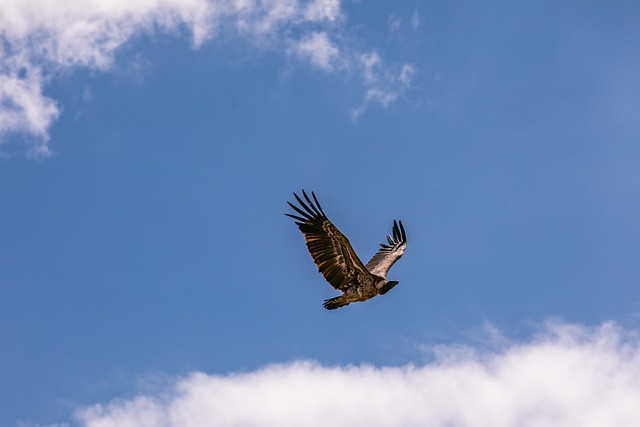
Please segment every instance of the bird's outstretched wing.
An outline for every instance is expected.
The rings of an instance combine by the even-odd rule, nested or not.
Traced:
[[[360,280],[364,276],[370,274],[357,256],[349,241],[328,219],[321,207],[314,193],[312,192],[313,202],[303,190],[302,193],[305,199],[306,203],[294,192],[294,195],[300,207],[288,202],[288,204],[300,215],[284,214],[296,220],[296,224],[304,236],[309,251],[319,271],[330,284],[337,290],[344,291]]]
[[[366,265],[366,267],[371,273],[385,278],[390,268],[404,253],[407,243],[405,231],[401,221],[397,222],[394,219],[393,232],[393,237],[387,235],[388,244],[380,244],[381,248]]]

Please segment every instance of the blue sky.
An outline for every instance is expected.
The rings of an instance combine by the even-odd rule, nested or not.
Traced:
[[[640,120],[640,5],[635,2],[408,2],[196,0],[136,3],[114,0],[76,4],[9,0],[0,5],[0,373],[0,426],[313,425],[333,406],[334,425],[532,425],[537,414],[542,425],[637,425],[640,354],[640,262]],[[321,301],[337,294],[317,272],[285,205],[300,188],[315,191],[326,213],[366,262],[391,230],[392,219],[403,219],[409,248],[388,276],[401,283],[385,296],[329,313]],[[381,413],[366,408],[363,390],[393,408]],[[341,407],[343,389],[350,393],[359,411]]]

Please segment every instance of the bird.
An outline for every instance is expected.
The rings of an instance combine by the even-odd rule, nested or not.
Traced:
[[[286,213],[285,215],[294,219],[297,226],[303,235],[308,249],[318,270],[332,287],[343,293],[339,296],[324,300],[323,307],[330,311],[348,305],[353,302],[360,302],[368,300],[378,295],[384,295],[399,283],[397,280],[387,280],[386,276],[390,268],[403,254],[407,245],[406,233],[401,221],[393,220],[392,235],[387,235],[387,243],[380,244],[380,248],[365,266],[357,256],[349,241],[327,217],[314,193],[311,191],[312,201],[303,188],[302,193],[304,200],[294,192],[293,194],[299,206],[287,201],[288,205],[294,210],[296,214]]]

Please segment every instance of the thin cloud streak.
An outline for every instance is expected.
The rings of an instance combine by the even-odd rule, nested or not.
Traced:
[[[415,67],[409,64],[404,64],[399,71],[393,71],[382,63],[377,53],[373,53],[363,55],[359,58],[362,69],[362,74],[364,79],[368,84],[362,104],[351,111],[351,116],[353,120],[357,120],[372,104],[377,104],[385,108],[394,102],[408,90],[411,86],[414,76],[417,71]]]
[[[118,0],[91,0],[80,2],[37,0],[7,0],[0,3],[0,139],[9,134],[24,134],[33,137],[33,147],[29,154],[35,156],[46,156],[50,154],[48,142],[50,128],[60,115],[62,106],[43,94],[43,89],[60,74],[82,68],[108,72],[112,67],[119,49],[134,38],[147,34],[168,33],[180,37],[188,33],[195,49],[221,32],[233,32],[261,48],[279,51],[327,72],[348,71],[354,76],[360,76],[367,99],[361,110],[372,101],[385,106],[398,95],[395,86],[405,84],[380,72],[377,82],[368,78],[359,58],[372,54],[352,49],[347,37],[330,38],[329,34],[344,34],[346,22],[339,0],[150,0],[140,1]],[[386,68],[380,60],[377,67]],[[371,91],[379,94],[371,97]]]
[[[610,322],[595,328],[558,323],[548,325],[538,336],[526,343],[510,343],[492,351],[463,346],[439,347],[428,352],[432,361],[420,366],[378,367],[368,365],[331,367],[308,361],[268,366],[257,371],[223,376],[195,373],[178,380],[167,389],[79,409],[74,416],[79,425],[90,427],[203,426],[373,426],[460,426],[477,427],[536,426],[573,427],[640,426],[640,338]]]

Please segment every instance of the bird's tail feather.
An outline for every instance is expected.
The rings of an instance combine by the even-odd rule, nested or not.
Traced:
[[[349,302],[345,302],[342,298],[342,296],[337,296],[339,297],[336,297],[325,300],[323,305],[325,309],[329,310],[333,310],[343,306],[345,306],[349,304]]]

